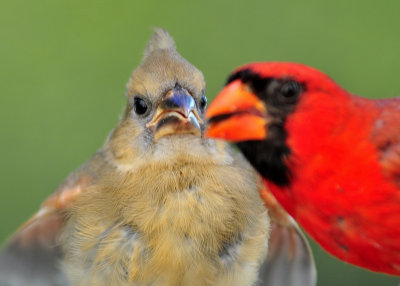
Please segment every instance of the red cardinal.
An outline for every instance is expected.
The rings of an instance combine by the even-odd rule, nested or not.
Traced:
[[[373,100],[362,98],[349,93],[320,71],[304,65],[293,63],[270,62],[250,64],[239,68],[229,77],[227,85],[211,105],[206,113],[210,126],[207,132],[208,136],[233,141],[263,177],[268,187],[280,203],[323,248],[340,259],[371,270],[400,276],[400,98]]]

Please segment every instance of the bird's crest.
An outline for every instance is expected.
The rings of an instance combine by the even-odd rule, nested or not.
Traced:
[[[154,28],[154,32],[148,44],[144,53],[145,58],[146,57],[151,53],[156,50],[163,50],[161,49],[170,50],[176,50],[176,46],[174,40],[166,30],[161,28]]]

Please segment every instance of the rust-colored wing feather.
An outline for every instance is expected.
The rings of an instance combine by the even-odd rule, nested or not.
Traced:
[[[69,176],[65,182],[43,203],[39,211],[13,235],[0,254],[0,285],[5,286],[23,286],[27,285],[40,286],[59,286],[68,285],[67,281],[59,267],[59,262],[62,254],[57,242],[59,233],[64,224],[64,210],[90,183],[92,178],[85,168],[82,168]]]

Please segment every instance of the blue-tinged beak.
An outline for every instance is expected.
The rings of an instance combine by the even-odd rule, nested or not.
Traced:
[[[163,96],[151,121],[146,126],[154,132],[154,137],[155,141],[167,135],[182,134],[190,134],[201,137],[201,126],[203,122],[198,113],[195,100],[186,89],[177,84],[176,84],[174,88],[168,92]]]

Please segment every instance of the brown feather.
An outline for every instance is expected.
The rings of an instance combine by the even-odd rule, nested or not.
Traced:
[[[48,247],[53,247],[46,264],[32,257],[23,265],[45,265],[33,275],[48,285],[57,285],[52,275],[68,279],[70,285],[230,285],[254,285],[259,279],[259,270],[266,257],[270,222],[258,193],[258,178],[254,171],[240,155],[223,142],[204,138],[204,127],[200,117],[201,136],[190,134],[174,134],[155,139],[151,129],[146,127],[166,93],[178,85],[188,92],[196,103],[197,112],[203,117],[198,105],[206,89],[203,74],[177,52],[172,38],[165,30],[157,29],[146,49],[143,61],[133,73],[127,85],[127,105],[123,117],[108,137],[103,147],[84,165],[69,177],[59,190],[44,203],[42,209],[15,237],[22,237],[25,244],[39,252],[45,250],[34,241],[40,241]],[[150,109],[148,117],[135,114],[134,99],[139,96],[146,101]],[[268,269],[275,264],[271,258],[266,265]],[[17,251],[26,253],[20,243]],[[0,263],[6,264],[9,257],[5,257]],[[62,262],[63,275],[57,266]],[[12,256],[17,261],[25,256]],[[42,224],[51,230],[45,231]],[[26,282],[30,277],[23,276]]]

